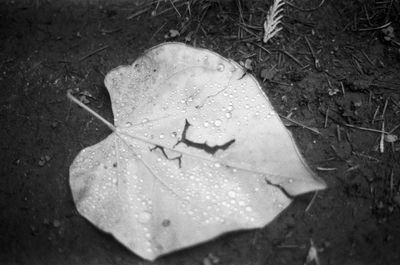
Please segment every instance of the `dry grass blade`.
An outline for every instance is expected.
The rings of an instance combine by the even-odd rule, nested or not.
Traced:
[[[264,32],[263,42],[265,43],[275,36],[278,32],[282,30],[282,29],[279,25],[283,16],[281,13],[283,12],[283,5],[285,4],[284,0],[275,0],[273,5],[271,6],[269,10],[265,21],[264,22],[264,26],[265,34]]]

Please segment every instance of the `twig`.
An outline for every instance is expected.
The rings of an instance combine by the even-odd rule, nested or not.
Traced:
[[[393,127],[394,128],[390,130],[389,133],[390,134],[391,134],[395,131],[400,127],[400,124],[397,124],[397,125]]]
[[[246,43],[249,43],[258,47],[264,51],[269,54],[271,54],[271,52],[267,49],[261,45],[259,45],[259,44],[254,42],[246,41]]]
[[[357,156],[371,160],[371,161],[380,162],[380,160],[372,156],[367,155],[353,151],[352,150],[352,154],[353,154]]]
[[[98,53],[108,48],[109,46],[110,45],[106,45],[102,47],[94,51],[93,51],[86,55],[80,58],[79,61],[80,62],[96,54],[97,53]]]
[[[282,53],[287,56],[294,61],[301,67],[304,67],[302,63],[296,58],[291,54],[288,52],[287,51],[278,49],[279,50],[275,50]]]
[[[145,13],[151,9],[151,7],[148,7],[144,9],[138,11],[133,14],[130,15],[125,19],[130,20]]]
[[[373,63],[366,53],[362,50],[361,51],[362,53],[369,63],[373,66],[375,65]]]
[[[341,138],[340,125],[337,124],[336,127],[337,134],[338,142],[341,142]]]
[[[361,66],[358,60],[358,58],[357,58],[353,55],[352,57],[353,63],[355,66],[357,70],[360,74],[363,74],[363,71]]]
[[[284,86],[291,87],[293,86],[293,84],[285,83],[269,79],[268,82]]]
[[[153,39],[156,35],[157,34],[161,31],[164,26],[169,22],[167,20],[161,27],[156,30],[150,39],[150,41],[153,40]]]
[[[325,119],[324,124],[324,128],[327,128],[328,119],[329,111],[329,106],[326,111]]]
[[[343,124],[344,126],[360,130],[366,131],[383,134],[389,134],[388,132],[380,130],[369,128],[357,126],[349,124]]]
[[[296,121],[292,120],[292,119],[279,114],[280,117],[283,118],[288,121],[301,127],[305,129],[307,129],[319,135],[321,135],[321,134],[317,129],[309,127]]]
[[[382,29],[387,27],[392,24],[390,23],[392,22],[389,22],[383,25],[378,27],[368,28],[358,29],[358,31],[372,31]]]
[[[179,17],[183,17],[182,16],[172,1],[173,0],[170,0],[170,2],[172,6],[175,10],[177,13]]]
[[[328,115],[328,118],[335,122],[337,124],[351,128],[360,130],[365,131],[374,132],[372,133],[377,133],[382,134],[380,133],[387,134],[391,134],[388,132],[376,129],[369,128],[358,126],[357,126],[350,124],[341,122],[332,117]],[[326,113],[321,110],[321,114],[326,115]]]
[[[343,96],[345,96],[345,89],[342,81],[340,81],[340,83],[342,91]]]
[[[374,124],[375,121],[380,108],[380,106],[377,106],[377,107],[374,113],[373,118],[371,122],[371,124]]]
[[[253,32],[245,26],[239,23],[237,23],[238,26],[245,31],[254,37],[259,38],[259,36],[255,33]]]
[[[337,170],[337,168],[333,168],[321,167],[317,167],[316,170],[323,171],[333,171]]]
[[[384,153],[384,134],[383,132],[385,128],[385,122],[383,119],[382,124],[382,131],[380,139],[379,149],[381,153]]]
[[[394,174],[393,168],[392,168],[390,176],[390,190],[389,188],[390,192],[390,198],[393,198],[393,194],[394,182],[393,180]]]
[[[315,53],[311,45],[311,44],[306,36],[304,36],[305,39],[311,53],[314,60],[314,65],[317,71],[321,71],[322,70],[321,67],[320,62]]]
[[[318,192],[319,191],[315,191],[315,192],[311,200],[305,210],[305,212],[308,212],[313,204],[317,196]]]
[[[388,98],[387,100],[386,98],[385,103],[382,113],[381,117],[382,123],[382,131],[386,130],[385,129],[385,116],[388,103]],[[381,134],[380,143],[380,152],[383,153],[384,153],[384,133]]]
[[[285,1],[285,3],[291,7],[303,12],[310,12],[314,11],[318,9],[324,4],[325,0],[321,0],[321,1],[318,6],[314,7],[315,8],[305,9],[301,8],[293,4],[288,1]]]

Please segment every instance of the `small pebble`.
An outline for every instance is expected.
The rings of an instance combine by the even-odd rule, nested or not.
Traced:
[[[53,222],[53,226],[56,228],[60,227],[61,226],[61,222],[59,220],[55,219]]]

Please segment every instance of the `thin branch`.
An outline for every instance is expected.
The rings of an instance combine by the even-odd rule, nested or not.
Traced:
[[[108,48],[110,46],[106,45],[102,47],[93,51],[86,55],[80,58],[79,61],[80,62],[96,54],[97,53],[98,53]]]
[[[282,115],[278,115],[282,118],[288,121],[301,127],[305,129],[307,129],[319,135],[321,135],[321,134],[317,129],[309,127],[305,125],[293,120],[290,118],[286,117]]]

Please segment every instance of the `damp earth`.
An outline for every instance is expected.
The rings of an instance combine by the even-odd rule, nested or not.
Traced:
[[[135,255],[109,235],[102,232],[78,214],[69,188],[69,167],[79,151],[104,139],[111,133],[109,128],[69,101],[65,95],[69,89],[82,101],[109,121],[113,120],[110,99],[104,85],[104,77],[112,68],[132,63],[147,49],[166,41],[179,41],[194,46],[209,49],[249,67],[247,73],[255,75],[285,125],[292,133],[303,155],[312,168],[329,185],[327,190],[298,196],[288,208],[263,229],[232,232],[205,243],[160,257],[153,264],[209,265],[213,264],[230,265],[305,264],[311,245],[315,248],[320,264],[400,264],[400,145],[397,137],[400,133],[400,40],[399,1],[391,1],[391,5],[374,1],[293,1],[285,6],[282,31],[268,43],[262,43],[262,23],[271,1],[175,1],[146,4],[124,2],[95,4],[49,1],[1,1],[0,6],[0,123],[1,148],[0,183],[0,264],[151,264]],[[203,122],[205,127],[220,127],[222,121],[231,117],[234,106],[227,106],[223,118]],[[160,139],[180,136],[182,130],[166,135],[156,135]],[[144,212],[136,218],[146,223],[150,213]],[[232,200],[238,194],[233,189],[225,196]],[[252,98],[246,98],[244,87],[243,100],[248,100],[247,108],[252,108]],[[167,228],[172,225],[170,219],[163,219],[162,226]],[[220,64],[218,71],[226,71],[225,66]]]

